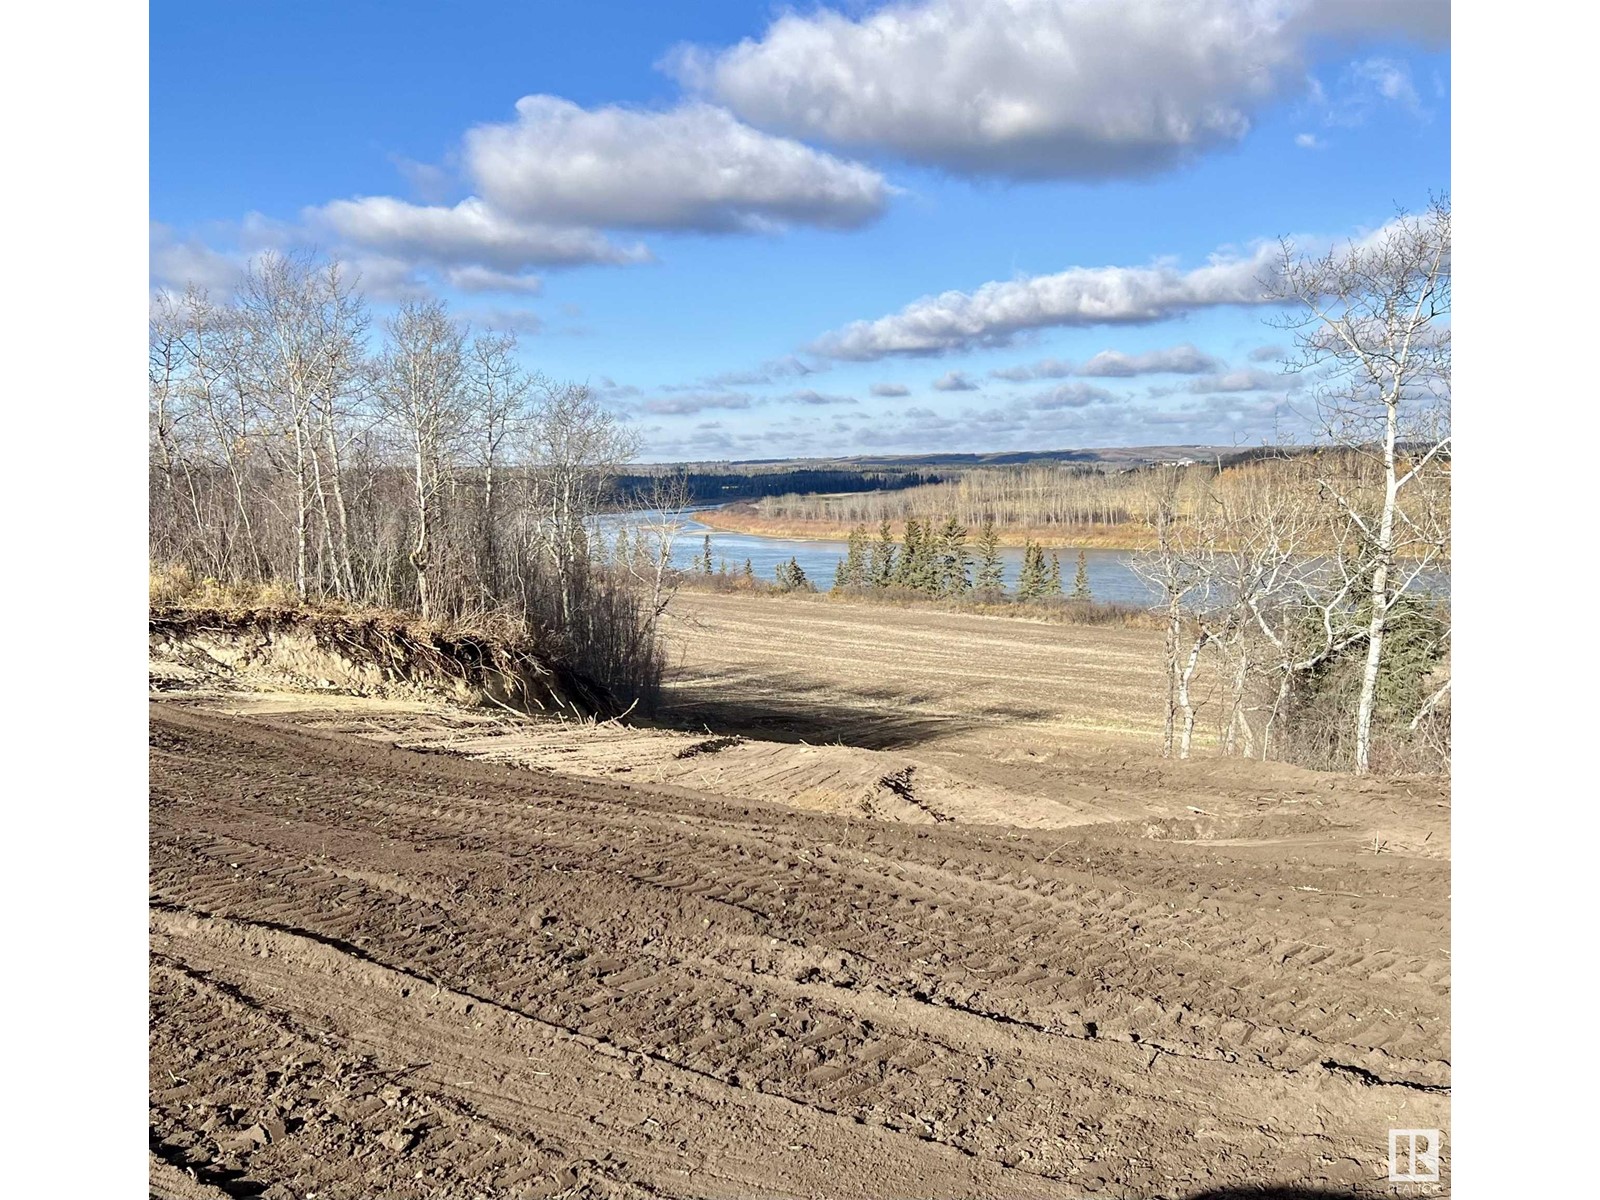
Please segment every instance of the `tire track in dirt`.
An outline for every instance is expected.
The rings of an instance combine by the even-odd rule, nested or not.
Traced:
[[[1445,1098],[1365,1082],[1323,1061],[1427,1087],[1447,1084],[1442,984],[1423,949],[1443,890],[1376,863],[1353,898],[1294,891],[1335,868],[1220,859],[1214,850],[1045,838],[928,826],[898,828],[597,784],[592,786],[160,706],[152,724],[152,921],[222,922],[360,955],[367,962],[608,1046],[669,1076],[784,1103],[822,1130],[876,1130],[875,1152],[910,1161],[936,1153],[1038,1184],[1178,1195],[1184,1181],[1275,1177],[1289,1144],[1312,1178],[1349,1183],[1379,1154],[1367,1129],[1400,1101],[1444,1114]],[[204,967],[248,991],[255,960],[235,955]],[[668,1187],[662,1165],[606,1185]],[[289,1003],[299,990],[292,972],[273,983],[274,1004]],[[1229,1148],[1221,1172],[1204,1148]],[[1281,907],[1263,920],[1263,896]]]

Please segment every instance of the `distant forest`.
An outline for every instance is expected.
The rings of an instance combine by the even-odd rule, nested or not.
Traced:
[[[919,471],[794,468],[752,465],[742,470],[731,467],[722,470],[672,469],[618,474],[612,485],[616,504],[625,507],[645,507],[665,478],[681,481],[683,498],[694,505],[798,494],[831,494],[898,490],[943,482],[943,475]]]

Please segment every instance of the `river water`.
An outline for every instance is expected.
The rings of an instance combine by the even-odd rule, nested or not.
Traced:
[[[702,550],[705,537],[710,536],[714,571],[726,560],[729,572],[742,572],[747,559],[756,577],[773,583],[776,568],[794,558],[819,590],[831,590],[837,564],[845,557],[848,547],[845,541],[817,540],[796,540],[714,530],[695,520],[690,512],[674,544],[673,565],[686,571]],[[1133,572],[1129,550],[1085,549],[1086,563],[1092,597],[1098,601],[1147,606],[1156,599],[1148,585]],[[1004,578],[1008,589],[1013,589],[1020,574],[1023,550],[1016,547],[1001,547]],[[1077,549],[1059,547],[1064,590],[1070,593],[1076,569]],[[661,519],[657,513],[633,513],[606,520],[612,536],[617,525],[635,525]]]

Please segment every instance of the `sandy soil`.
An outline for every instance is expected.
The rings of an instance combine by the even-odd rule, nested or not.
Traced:
[[[431,705],[247,692],[209,680],[163,678],[151,712],[151,1195],[167,1197],[880,1196],[1195,1196],[1269,1182],[1384,1196],[1388,1129],[1449,1127],[1447,809],[1437,782],[1356,782],[1252,763],[1167,763],[1155,756],[1148,635],[896,610],[867,623],[833,605],[693,596],[676,634],[678,730],[525,722]]]

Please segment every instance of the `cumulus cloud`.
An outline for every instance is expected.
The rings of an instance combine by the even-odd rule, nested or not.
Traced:
[[[1278,389],[1297,384],[1297,379],[1286,379],[1283,375],[1254,368],[1250,368],[1221,373],[1209,374],[1191,381],[1187,390],[1195,394],[1207,395],[1212,394],[1263,391]]]
[[[1305,132],[1295,135],[1294,142],[1298,147],[1306,149],[1323,149],[1327,145],[1313,133]]]
[[[871,394],[878,397],[889,398],[897,398],[910,396],[910,388],[904,384],[883,382],[884,383],[873,383],[870,388]]]
[[[1196,374],[1219,371],[1226,365],[1220,360],[1187,343],[1176,346],[1131,355],[1109,349],[1094,356],[1078,370],[1077,374],[1090,377],[1130,377],[1149,374]]]
[[[244,264],[239,258],[213,250],[196,238],[180,238],[168,225],[152,221],[149,226],[150,280],[157,286],[180,291],[191,284],[205,290],[224,291],[233,287],[241,277]]]
[[[663,113],[612,106],[589,110],[556,96],[534,95],[518,100],[514,122],[479,125],[466,133],[462,161],[481,195],[500,212],[521,221],[598,227],[723,232],[797,224],[839,228],[856,228],[880,216],[890,191],[884,177],[866,166],[837,158],[791,139],[759,132],[714,105],[692,102]]]
[[[1008,344],[1023,332],[1054,327],[1155,323],[1206,307],[1271,303],[1259,281],[1273,271],[1277,247],[1264,246],[1248,257],[1217,257],[1205,266],[1184,272],[1173,266],[1073,268],[1054,274],[987,283],[972,292],[951,291],[917,300],[898,312],[873,320],[858,321],[825,335],[810,347],[814,352],[843,360],[872,361],[895,355],[922,356]]]
[[[661,64],[687,87],[719,100],[753,125],[844,147],[870,148],[957,172],[1016,178],[1105,178],[1144,175],[1241,140],[1263,107],[1305,82],[1306,41],[1313,36],[1438,38],[1441,24],[1448,39],[1448,5],[1411,0],[1093,0],[925,0],[884,5],[855,19],[830,9],[781,15],[759,39],[718,51],[680,45]]]
[[[513,293],[531,296],[540,294],[543,285],[540,277],[529,274],[515,274],[472,265],[446,268],[443,274],[444,282],[456,290],[471,293]]]
[[[949,392],[979,391],[979,386],[968,377],[964,371],[953,370],[933,381],[932,386],[935,390]]]
[[[755,401],[747,393],[691,393],[647,400],[641,406],[644,412],[661,415],[683,415],[715,410],[740,410],[749,409]]]
[[[858,403],[857,398],[846,395],[837,395],[821,393],[810,389],[806,389],[785,394],[778,400],[793,402],[808,406],[853,405]]]
[[[1247,358],[1253,362],[1281,362],[1287,358],[1289,351],[1284,346],[1277,344],[1267,344],[1252,348],[1248,353]]]
[[[1057,386],[1028,398],[1026,402],[1029,407],[1040,410],[1049,410],[1067,408],[1081,408],[1096,404],[1115,404],[1120,397],[1100,387],[1076,382]]]
[[[474,196],[452,207],[416,205],[389,197],[378,196],[336,201],[306,212],[309,225],[326,228],[346,243],[438,267],[477,266],[500,272],[517,273],[534,266],[567,266],[585,263],[623,263],[649,260],[649,253],[643,245],[620,246],[593,229],[534,224],[511,219]]]

